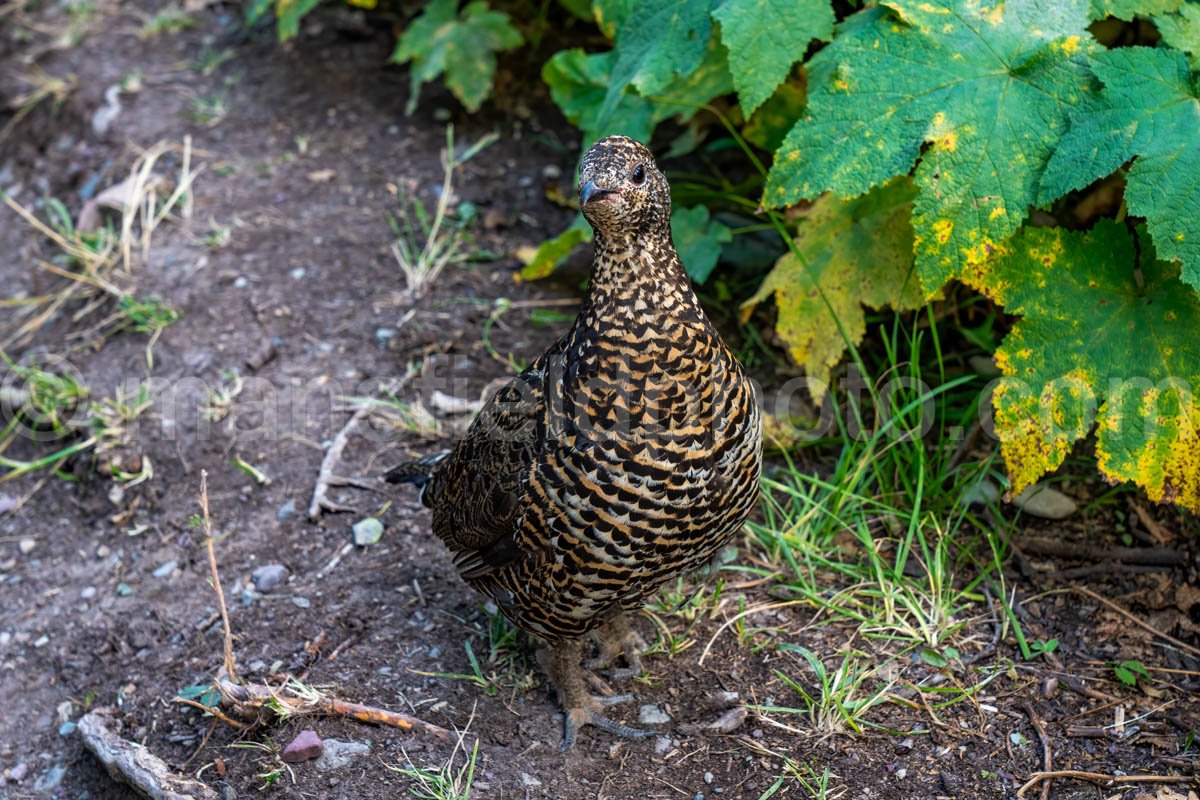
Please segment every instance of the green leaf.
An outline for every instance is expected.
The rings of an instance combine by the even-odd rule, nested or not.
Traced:
[[[1042,180],[1041,201],[1046,203],[1119,169],[1127,160],[1137,157],[1127,177],[1126,199],[1130,213],[1144,217],[1160,257],[1182,261],[1184,280],[1200,291],[1200,87],[1191,75],[1183,53],[1137,46],[1106,51],[1093,57],[1093,68],[1105,87],[1096,99],[1083,105],[1071,116],[1071,127],[1051,159]]]
[[[997,250],[996,257],[964,279],[1020,318],[995,355],[1003,375],[993,395],[995,426],[1014,495],[1060,465],[1075,444],[1096,427],[1099,470],[1108,481],[1135,481],[1154,502],[1170,501],[1195,511],[1200,510],[1200,399],[1192,394],[1200,382],[1200,297],[1181,283],[1177,265],[1155,260],[1150,242],[1141,242],[1141,288],[1135,273],[1135,243],[1121,224],[1102,219],[1090,233],[1075,233],[1056,228],[1026,228]]]
[[[475,112],[490,92],[496,65],[495,53],[517,47],[523,42],[521,34],[513,27],[507,14],[490,10],[483,0],[471,1],[459,15],[458,0],[432,0],[406,30],[399,40],[391,58],[394,63],[412,62],[410,73],[411,90],[405,113],[411,114],[415,110],[421,85],[444,74],[446,85],[468,111]]]
[[[806,104],[806,93],[804,85],[791,82],[786,82],[777,88],[774,94],[756,110],[746,123],[742,133],[748,141],[766,151],[775,152],[783,142],[788,132],[802,113]]]
[[[610,39],[615,39],[618,31],[629,16],[633,6],[633,0],[594,0],[592,7],[595,20],[604,35]]]
[[[703,284],[709,277],[719,258],[723,244],[732,241],[732,231],[721,222],[710,218],[710,211],[702,205],[691,208],[676,208],[671,215],[671,228],[673,240],[687,274],[697,283]]]
[[[607,119],[601,120],[600,110],[610,81],[612,63],[616,55],[612,51],[590,55],[577,48],[556,53],[542,68],[542,77],[550,89],[551,96],[569,122],[584,132],[583,149],[587,148],[598,139],[608,134],[619,133],[643,142],[648,141],[658,119],[655,104],[631,91],[624,92],[617,106]]]
[[[275,10],[277,21],[277,36],[282,41],[298,35],[300,20],[318,4],[320,0],[275,0]],[[252,7],[259,5],[253,2]],[[257,12],[257,7],[251,9]]]
[[[1153,15],[1177,10],[1186,0],[1091,0],[1090,15],[1091,19],[1103,19],[1109,16],[1128,21],[1138,17],[1149,17]]]
[[[730,92],[732,85],[724,55],[719,46],[713,41],[696,70],[673,86],[669,97],[644,98],[629,88],[622,94],[616,107],[607,116],[601,115],[601,107],[612,83],[612,67],[617,57],[615,51],[589,55],[579,48],[559,52],[543,66],[542,77],[550,89],[552,98],[568,120],[584,132],[583,149],[605,135],[620,133],[647,143],[657,123],[676,115],[685,120],[710,99]]]
[[[721,39],[728,51],[730,68],[744,115],[748,117],[761,105],[788,76],[794,63],[801,59],[813,38],[827,42],[833,35],[834,14],[828,0],[725,0],[711,14],[721,24]]]
[[[917,266],[923,284],[933,290],[966,268],[984,260],[993,247],[1016,231],[1036,197],[1038,179],[1066,126],[1066,115],[1092,84],[1084,55],[1096,45],[1087,33],[1087,0],[1013,0],[985,5],[976,0],[897,0],[853,14],[839,26],[833,42],[809,61],[808,110],[779,148],[763,200],[771,206],[787,205],[831,190],[844,197],[855,196],[894,176],[907,173],[920,158],[914,177],[919,190],[913,218]]]
[[[1178,12],[1154,16],[1153,21],[1162,37],[1163,43],[1189,54],[1192,67],[1200,70],[1200,2],[1190,2],[1180,8]]]
[[[615,111],[626,88],[631,85],[643,96],[650,96],[669,88],[679,76],[689,75],[698,68],[705,57],[711,33],[710,0],[647,0],[632,5],[629,15],[617,32],[615,50],[617,54],[607,94],[600,110],[600,118],[605,119]]]
[[[551,274],[556,267],[564,261],[577,246],[592,239],[592,229],[580,213],[568,228],[557,236],[546,241],[539,245],[530,261],[525,265],[519,274],[522,280],[538,280]]]
[[[862,197],[847,201],[830,194],[824,195],[808,209],[793,243],[808,267],[791,251],[782,256],[754,295],[742,307],[743,318],[773,293],[778,313],[776,329],[795,361],[806,369],[813,397],[819,401],[825,394],[832,368],[840,361],[847,347],[837,323],[856,346],[866,333],[864,305],[877,309],[887,306],[900,310],[921,307],[926,296],[913,270],[911,214],[915,189],[910,179],[901,178],[869,192]]]

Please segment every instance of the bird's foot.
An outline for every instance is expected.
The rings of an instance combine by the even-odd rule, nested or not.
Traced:
[[[598,709],[631,700],[633,696],[629,693],[602,697],[588,696],[584,705],[565,709],[563,741],[558,752],[565,752],[574,746],[579,731],[584,727],[590,725],[617,736],[633,739],[640,739],[655,735],[656,731],[632,727],[608,718],[600,713]]]
[[[596,635],[600,648],[597,656],[585,662],[584,666],[590,670],[597,671],[604,670],[602,674],[607,678],[619,680],[640,676],[643,671],[641,655],[649,647],[639,634],[633,630],[626,615],[622,613],[598,630]],[[623,656],[626,664],[624,668],[604,669]]]

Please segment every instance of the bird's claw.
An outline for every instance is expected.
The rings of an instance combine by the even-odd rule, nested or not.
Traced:
[[[655,735],[657,731],[635,728],[607,718],[591,708],[569,708],[565,713],[563,741],[559,749],[560,753],[570,750],[575,744],[579,730],[586,726],[591,725],[614,735],[631,739],[642,739]],[[609,705],[631,699],[631,695],[616,695],[614,696],[594,699],[599,705]]]

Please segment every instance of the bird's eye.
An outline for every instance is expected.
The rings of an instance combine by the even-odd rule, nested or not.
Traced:
[[[632,173],[632,179],[635,184],[642,184],[645,179],[645,170],[644,165],[639,164],[634,169]]]

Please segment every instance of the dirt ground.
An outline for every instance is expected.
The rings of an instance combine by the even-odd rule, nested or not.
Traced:
[[[207,471],[220,566],[242,677],[273,684],[290,674],[345,699],[410,713],[479,742],[472,798],[760,798],[821,796],[795,777],[830,771],[829,798],[1013,797],[1051,749],[1054,767],[1112,774],[1194,775],[1200,717],[1200,597],[1195,523],[1166,508],[1138,517],[1129,499],[1090,507],[1068,523],[1033,524],[1028,534],[1116,547],[1124,537],[1186,552],[1185,566],[1138,571],[1031,555],[1008,568],[1029,635],[1061,642],[1050,658],[1023,661],[1008,627],[981,602],[956,643],[972,665],[948,672],[950,684],[998,673],[973,699],[937,709],[902,688],[935,672],[917,659],[897,677],[897,701],[875,708],[864,732],[818,736],[805,718],[753,712],[727,733],[706,726],[740,704],[799,706],[780,674],[804,676],[802,658],[773,644],[786,640],[832,657],[853,635],[803,604],[780,606],[769,584],[729,577],[721,601],[692,624],[678,613],[660,617],[692,646],[652,658],[624,719],[664,713],[660,737],[629,743],[587,730],[575,750],[559,755],[561,716],[526,646],[508,644],[492,659],[492,645],[504,632],[458,578],[412,494],[335,487],[329,498],[357,509],[309,520],[306,512],[325,450],[351,416],[344,398],[371,394],[415,361],[426,366],[397,399],[434,405],[433,390],[472,401],[515,360],[533,358],[567,323],[543,310],[571,311],[580,276],[532,285],[517,283],[515,251],[559,232],[573,214],[546,199],[549,185],[568,193],[578,144],[521,56],[503,65],[520,103],[498,103],[468,117],[439,85],[426,86],[417,113],[404,116],[409,76],[386,62],[392,34],[343,11],[315,13],[296,42],[282,48],[268,27],[245,31],[236,6],[210,5],[182,32],[139,38],[154,7],[100,2],[76,45],[52,46],[76,15],[55,3],[0,20],[0,106],[21,96],[35,71],[74,81],[65,101],[38,105],[0,146],[0,188],[27,209],[55,196],[76,216],[88,198],[126,176],[141,147],[190,141],[195,178],[190,218],[164,221],[131,276],[135,295],[156,296],[182,314],[157,340],[148,373],[145,336],[124,331],[69,356],[96,398],[151,376],[160,392],[134,437],[154,477],[122,491],[80,462],[77,483],[35,474],[0,487],[0,797],[124,798],[131,790],[109,779],[71,727],[87,707],[117,706],[125,735],[230,797],[395,798],[417,785],[398,768],[465,763],[453,742],[332,718],[289,719],[244,735],[172,699],[185,687],[211,683],[222,663],[222,642],[202,532],[193,526],[202,471]],[[475,247],[498,257],[446,271],[425,299],[405,296],[386,215],[406,190],[432,204],[442,180],[439,159],[448,120],[463,143],[497,131],[499,141],[465,167],[454,191],[479,209]],[[449,415],[438,426],[378,427],[349,439],[337,473],[371,478],[393,461],[447,444],[462,416]],[[51,246],[7,207],[0,207],[1,298],[41,295],[62,282],[35,265]],[[1183,799],[1197,784],[1099,783],[1059,779],[1050,797]],[[366,745],[339,765],[325,759],[283,768],[278,751],[309,726],[325,739]],[[70,305],[10,356],[57,348],[79,329]],[[1095,599],[1052,591],[1088,569],[1089,587],[1181,644],[1156,636]],[[386,530],[378,544],[350,548],[352,523],[380,511]],[[243,381],[219,422],[201,416],[233,369]],[[1141,690],[1121,686],[1109,664],[1134,658],[1151,671]],[[255,591],[251,573],[270,563],[286,566],[289,578],[268,593]],[[769,606],[745,619],[753,631],[740,639],[723,623],[755,604]],[[483,682],[434,675],[473,672],[465,642],[482,662]],[[175,150],[159,162],[164,177],[177,176],[182,156]],[[6,456],[26,458],[45,451],[21,441]],[[117,107],[105,131],[96,133],[96,111]],[[262,483],[233,463],[240,458],[270,479]],[[498,297],[514,303],[496,315]]]

